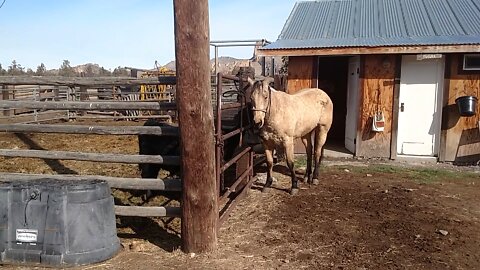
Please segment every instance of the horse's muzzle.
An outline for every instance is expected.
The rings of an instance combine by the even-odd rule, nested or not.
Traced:
[[[257,129],[261,129],[263,127],[264,123],[264,121],[262,120],[258,122],[255,122],[255,126]]]

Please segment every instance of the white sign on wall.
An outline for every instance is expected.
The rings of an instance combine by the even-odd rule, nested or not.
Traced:
[[[417,54],[416,57],[417,60],[422,61],[420,60],[433,59],[441,59],[443,55],[441,54]]]
[[[17,242],[30,243],[35,243],[37,242],[38,230],[28,229],[17,229],[16,232],[16,240]]]

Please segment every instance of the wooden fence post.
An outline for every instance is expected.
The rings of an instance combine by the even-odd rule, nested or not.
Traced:
[[[9,100],[9,93],[8,86],[1,86],[2,92],[2,100]],[[10,116],[10,113],[11,111],[7,109],[6,109],[4,110],[3,111],[3,116]]]
[[[217,235],[219,215],[214,161],[213,110],[211,102],[209,44],[209,31],[208,0],[174,0],[176,61],[177,83],[177,103],[179,114],[179,125],[181,137],[181,148],[183,172],[182,179],[183,186],[182,207],[182,236],[184,252],[208,252],[217,249]]]

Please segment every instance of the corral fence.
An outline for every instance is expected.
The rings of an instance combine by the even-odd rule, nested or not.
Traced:
[[[139,110],[145,111],[166,112],[176,110],[176,104],[172,102],[142,101],[104,100],[99,99],[93,100],[80,98],[80,101],[65,99],[55,98],[38,100],[16,99],[0,100],[0,108],[8,111],[20,110],[27,112],[41,113],[58,112],[63,111],[67,113],[61,117],[48,117],[42,121],[63,119],[82,118],[82,113],[89,111],[97,111],[101,112]],[[21,121],[16,114],[9,117],[5,116],[0,127],[0,131],[20,133],[47,133],[80,134],[123,135],[149,135],[170,136],[179,134],[178,128],[174,127],[142,126],[101,126],[64,124],[65,121],[53,124],[33,124],[28,121]],[[119,87],[133,87],[144,84],[175,84],[175,77],[137,79],[133,78],[73,78],[51,77],[1,77],[2,93],[7,92],[10,96],[12,84],[16,86],[27,85],[36,88],[71,89],[75,88],[84,89],[101,89]],[[62,160],[71,160],[110,163],[117,163],[132,164],[147,163],[171,165],[180,165],[180,156],[141,155],[77,152],[65,151],[10,149],[0,149],[0,156]],[[73,180],[82,180],[99,179],[107,181],[112,188],[139,190],[148,190],[181,191],[181,180],[175,178],[163,179],[127,178],[104,176],[61,175],[50,175],[11,173],[1,173],[0,179],[7,180],[23,180],[32,181],[36,179]],[[180,207],[124,206],[117,205],[115,209],[117,215],[130,216],[154,216],[161,217],[170,216],[177,217],[181,215]]]
[[[104,77],[91,78],[41,77],[2,77],[0,100],[21,101],[61,101],[65,102],[78,101],[140,101],[173,102],[175,89],[175,76],[166,76],[162,76],[136,79],[127,77],[118,77],[114,78]],[[0,120],[6,120],[26,123],[56,120],[91,119],[136,120],[151,118],[171,118],[175,120],[176,114],[169,115],[165,113],[148,110],[121,109],[115,110],[104,110],[100,108],[92,108],[79,111],[62,108],[55,110],[20,108],[1,108],[0,113]],[[141,91],[143,89],[149,89],[148,94]]]
[[[175,77],[166,76],[154,78],[83,78],[47,77],[0,77],[0,84],[2,88],[2,96],[9,98],[0,100],[0,109],[12,115],[3,115],[0,122],[0,131],[15,133],[45,133],[115,135],[138,135],[179,136],[178,127],[140,126],[74,125],[63,122],[51,124],[44,121],[79,119],[88,118],[85,112],[103,112],[101,119],[124,120],[130,117],[142,118],[142,116],[107,117],[109,112],[124,111],[149,111],[154,113],[144,116],[145,118],[170,116],[172,112],[176,112],[176,103],[164,101],[114,99],[114,89],[132,87],[143,85],[175,85]],[[223,222],[233,208],[245,194],[253,182],[253,165],[254,155],[251,146],[245,144],[243,135],[250,127],[248,120],[248,101],[245,94],[247,87],[244,79],[233,76],[218,74],[218,83],[215,88],[214,112],[216,116],[215,136],[216,140],[216,173],[220,211],[220,222]],[[146,163],[170,165],[180,165],[180,156],[175,156],[90,153],[65,151],[10,149],[0,149],[0,156],[62,160],[68,160],[132,164]],[[28,174],[20,173],[0,173],[0,180],[18,180],[33,181],[47,178],[57,180],[87,180],[96,179],[105,180],[113,188],[136,190],[152,190],[182,192],[182,184],[180,179],[176,178],[159,179],[115,177],[105,176]],[[129,206],[115,205],[116,214],[122,216],[165,217],[181,217],[181,207],[159,206]],[[231,139],[235,136],[240,136],[236,153],[230,160],[223,161],[223,147],[226,141]],[[100,93],[105,97],[105,91],[97,92],[96,98],[82,98],[82,94],[92,97],[93,91],[89,92],[80,89],[113,89],[106,95],[110,98],[100,98]],[[40,114],[66,112],[58,117],[40,117]],[[26,97],[20,98],[12,86],[16,86],[15,90],[25,89]],[[226,134],[221,133],[225,124],[234,127]],[[66,98],[73,93],[80,95],[78,99]],[[25,113],[29,117],[36,116],[36,119],[25,121]],[[79,89],[81,92],[75,92],[71,89]]]

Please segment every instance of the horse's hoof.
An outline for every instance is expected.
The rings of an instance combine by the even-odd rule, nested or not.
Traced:
[[[319,180],[317,179],[312,179],[312,184],[315,185],[319,185]]]
[[[299,190],[298,188],[292,188],[290,192],[291,195],[295,195],[298,194]]]
[[[262,192],[263,193],[269,193],[271,189],[270,187],[263,187]]]

